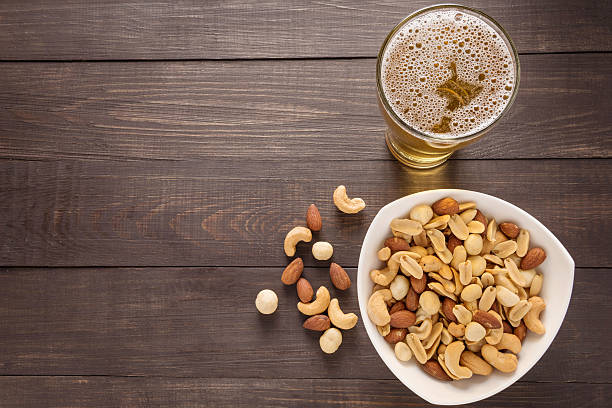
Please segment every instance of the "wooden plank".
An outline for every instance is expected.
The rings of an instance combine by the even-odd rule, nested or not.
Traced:
[[[360,245],[371,220],[379,208],[391,201],[411,193],[436,188],[462,188],[492,194],[515,204],[537,217],[565,244],[579,267],[612,267],[612,253],[606,240],[593,238],[606,236],[612,227],[612,209],[609,204],[612,173],[612,160],[456,160],[431,171],[408,170],[395,161],[302,161],[297,154],[295,160],[243,161],[209,159],[200,161],[46,161],[0,160],[0,224],[4,233],[0,249],[0,266],[283,266],[288,261],[281,247],[285,235],[293,226],[303,225],[307,206],[315,201],[323,216],[324,229],[314,238],[334,243],[336,261],[347,267],[357,265]],[[340,213],[332,203],[332,192],[338,184],[347,184],[350,195],[362,197],[369,205],[356,217]],[[308,246],[300,245],[298,251],[308,265],[316,265]]]
[[[53,407],[188,407],[215,407],[248,408],[262,406],[302,407],[311,406],[342,407],[401,407],[422,406],[425,402],[396,380],[336,380],[314,379],[297,380],[293,379],[239,379],[229,378],[207,379],[175,378],[139,378],[75,377],[0,377],[0,393],[3,397],[3,406],[8,408]],[[612,389],[611,384],[561,384],[537,384],[518,382],[506,390],[484,401],[467,405],[463,407],[509,407],[526,406],[553,407],[595,408],[608,406],[608,397]]]
[[[208,62],[72,63],[0,63],[3,91],[0,96],[0,156],[10,158],[55,159],[60,158],[198,160],[207,160],[211,157],[228,157],[240,159],[294,158],[296,154],[305,159],[341,160],[391,159],[383,139],[385,125],[377,108],[373,59],[359,60]],[[612,157],[612,101],[607,92],[612,85],[612,54],[579,54],[575,55],[530,55],[522,57],[523,75],[519,96],[509,115],[482,140],[459,153],[458,158],[551,158]]]
[[[92,2],[84,0],[49,1],[45,0],[6,0],[0,3],[0,22],[2,29],[0,40],[0,60],[111,59],[195,59],[376,56],[381,43],[389,31],[408,14],[432,3],[425,0],[407,2],[399,0],[388,1],[370,0],[357,2],[340,0],[318,1],[257,1],[229,0],[206,2],[187,0],[148,2],[107,0]],[[525,53],[546,52],[611,51],[610,39],[612,35],[610,23],[611,7],[608,1],[589,0],[580,2],[547,0],[543,1],[519,1],[509,4],[505,1],[465,0],[465,4],[483,10],[495,18],[507,29],[520,51]]]
[[[0,375],[93,375],[142,376],[296,378],[351,378],[390,379],[394,378],[374,350],[363,327],[363,315],[355,329],[344,332],[342,347],[332,356],[326,356],[319,350],[318,333],[308,332],[301,327],[304,318],[296,309],[297,298],[294,287],[284,286],[280,281],[281,268],[153,268],[131,269],[100,268],[44,269],[5,269],[0,271],[1,326],[0,335]],[[563,326],[549,350],[540,361],[523,379],[527,381],[564,382],[609,382],[608,368],[612,362],[608,347],[612,329],[610,318],[612,306],[608,300],[612,285],[612,269],[577,269],[570,307]],[[307,268],[304,273],[314,287],[328,286],[345,311],[359,313],[355,284],[346,293],[332,289],[326,268]],[[265,287],[275,290],[279,297],[279,308],[273,316],[263,316],[257,312],[253,303],[257,292]],[[348,269],[351,280],[356,283],[356,269]]]

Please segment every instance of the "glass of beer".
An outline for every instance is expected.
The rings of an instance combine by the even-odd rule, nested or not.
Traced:
[[[454,151],[475,141],[489,131],[510,108],[516,96],[520,78],[520,70],[518,54],[508,34],[495,20],[480,11],[458,5],[437,5],[417,11],[403,20],[389,33],[379,51],[377,63],[377,84],[379,105],[388,127],[386,131],[386,142],[391,153],[403,164],[417,168],[432,168],[445,162]]]

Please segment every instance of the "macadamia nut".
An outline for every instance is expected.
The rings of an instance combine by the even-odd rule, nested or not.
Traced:
[[[327,260],[331,258],[333,254],[333,246],[328,242],[320,241],[313,244],[312,249],[313,256],[318,260]]]
[[[258,293],[255,302],[256,307],[259,312],[263,314],[271,314],[275,312],[277,308],[278,304],[278,298],[275,292],[269,289],[264,289]]]

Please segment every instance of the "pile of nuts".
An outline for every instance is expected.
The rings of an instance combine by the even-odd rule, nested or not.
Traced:
[[[348,330],[354,327],[358,321],[358,316],[353,313],[344,313],[341,309],[337,298],[331,299],[329,290],[324,286],[319,287],[313,301],[314,291],[308,280],[302,276],[304,266],[302,258],[296,257],[283,271],[281,281],[286,285],[296,284],[297,295],[301,301],[296,306],[301,313],[310,317],[304,321],[303,328],[311,330],[324,332],[320,338],[319,343],[323,352],[330,354],[335,352],[342,343],[342,334],[339,329]],[[306,218],[307,227],[299,226],[295,227],[287,233],[284,242],[284,252],[289,257],[295,256],[297,246],[299,242],[312,242],[312,231],[320,231],[322,227],[322,221],[321,216],[315,204],[311,204],[307,211]],[[365,202],[359,198],[350,199],[347,195],[345,186],[340,185],[333,193],[333,200],[337,208],[341,211],[348,214],[355,214],[365,208]],[[330,279],[334,287],[339,290],[347,290],[352,284],[346,271],[338,263],[331,262],[329,269]],[[333,254],[333,248],[330,243],[321,241],[313,244],[312,249],[313,256],[318,260],[329,260]],[[276,296],[272,297],[268,292],[273,292],[267,289],[260,292],[256,300],[256,305],[259,311],[265,314],[270,310],[275,311],[277,306],[263,305],[258,304],[259,296],[278,302]]]
[[[425,372],[440,380],[457,380],[469,378],[474,374],[489,375],[495,369],[507,373],[515,371],[518,363],[517,355],[528,330],[541,335],[546,331],[539,317],[545,306],[544,300],[538,295],[542,287],[542,275],[535,270],[547,257],[543,248],[529,248],[529,232],[510,222],[497,223],[495,219],[488,220],[473,202],[459,203],[448,196],[430,206],[424,204],[413,207],[405,219],[393,219],[390,225],[393,236],[386,239],[377,257],[387,265],[382,269],[371,271],[370,276],[375,285],[367,305],[368,315],[386,341],[394,346],[396,357],[401,361],[409,361],[413,355]]]

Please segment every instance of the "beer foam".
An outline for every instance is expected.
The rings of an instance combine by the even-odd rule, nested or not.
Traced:
[[[501,36],[486,22],[475,16],[455,10],[433,10],[408,21],[389,42],[384,53],[381,70],[381,82],[385,97],[396,114],[411,127],[425,134],[439,138],[457,138],[469,135],[486,128],[499,116],[510,101],[515,84],[515,68],[511,51]],[[467,103],[451,111],[448,107],[448,96],[437,89],[452,77],[450,66],[453,62],[456,66],[457,78],[463,81],[483,89]],[[431,129],[445,117],[450,118],[450,132],[436,133]]]

